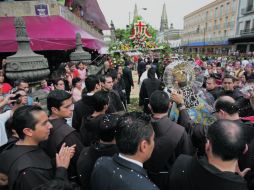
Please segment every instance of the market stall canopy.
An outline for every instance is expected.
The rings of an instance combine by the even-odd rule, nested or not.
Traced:
[[[76,33],[81,33],[82,42],[84,46],[91,49],[95,49],[99,50],[105,46],[106,46],[103,40],[98,39],[82,29],[78,26],[69,22],[60,16],[43,16],[45,17],[37,16],[27,16],[23,17],[26,25],[27,34],[30,39],[30,43],[31,49],[35,51],[50,50],[67,50],[75,48],[75,41]],[[14,25],[14,17],[0,17],[0,52],[16,52],[18,47],[16,40],[16,33]]]

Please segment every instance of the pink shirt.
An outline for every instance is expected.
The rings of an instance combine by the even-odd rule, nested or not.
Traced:
[[[76,102],[80,100],[81,99],[82,91],[76,88],[73,88],[72,95],[74,102]]]

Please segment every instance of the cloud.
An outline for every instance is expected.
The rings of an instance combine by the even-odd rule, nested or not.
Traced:
[[[159,29],[163,5],[165,1],[166,5],[169,25],[173,23],[176,29],[177,28],[183,29],[183,17],[193,11],[198,9],[207,4],[215,0],[155,0],[97,0],[103,12],[108,23],[113,20],[116,28],[125,28],[129,23],[129,19],[131,22],[133,18],[133,14],[135,3],[137,4],[139,14],[143,17],[145,21],[150,23],[155,28]]]

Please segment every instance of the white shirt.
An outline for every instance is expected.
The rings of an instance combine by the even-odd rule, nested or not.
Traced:
[[[128,158],[123,155],[119,153],[119,157],[130,162],[135,164],[138,165],[143,168],[143,163],[139,162],[139,161]]]
[[[141,86],[144,80],[148,78],[148,70],[144,71],[146,72],[143,72],[140,78],[140,89],[141,87]],[[155,78],[158,79],[156,72],[155,74]]]
[[[12,112],[13,111],[9,110],[1,114],[0,115],[0,146],[1,146],[7,143],[8,140],[5,128],[5,124],[7,120],[11,117],[12,113]]]
[[[243,60],[242,63],[242,68],[245,68],[248,63],[249,65],[249,61],[247,60]]]

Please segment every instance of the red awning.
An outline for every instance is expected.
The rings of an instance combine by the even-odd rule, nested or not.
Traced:
[[[83,45],[88,48],[100,50],[106,44],[101,40],[94,37],[90,34],[86,32],[78,26],[71,23],[60,16],[47,16],[43,17],[39,16],[23,16],[25,22],[28,35],[30,39],[30,45],[33,51],[52,50],[66,50],[75,48],[75,41],[76,33],[80,33],[81,35]],[[14,25],[14,17],[0,17],[0,52],[16,52],[18,47],[16,40],[16,33]]]

